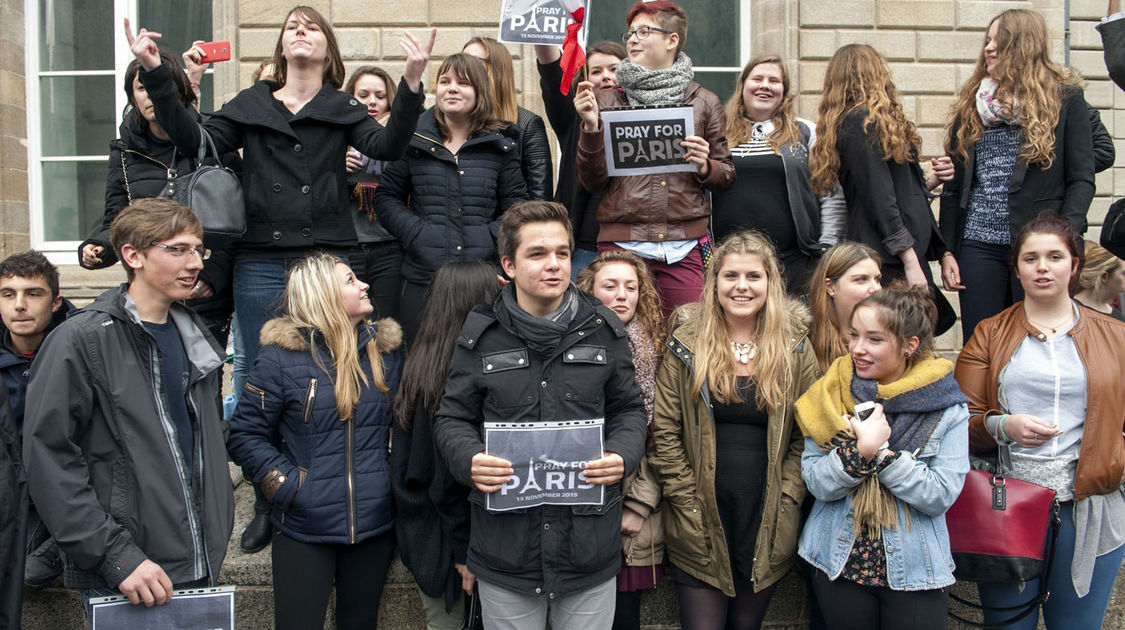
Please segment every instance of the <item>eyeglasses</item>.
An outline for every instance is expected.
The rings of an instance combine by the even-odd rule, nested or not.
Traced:
[[[178,257],[182,257],[194,252],[199,255],[201,260],[208,260],[211,254],[211,250],[202,246],[193,247],[169,245],[154,241],[149,245],[163,249],[169,252],[174,256]]]
[[[625,31],[621,35],[622,42],[627,44],[630,38],[635,35],[639,41],[647,39],[653,31],[671,35],[674,32],[672,31],[656,27],[646,26],[642,26],[637,29]]]

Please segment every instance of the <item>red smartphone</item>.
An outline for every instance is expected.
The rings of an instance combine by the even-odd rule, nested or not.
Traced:
[[[230,45],[229,41],[225,40],[221,41],[205,42],[199,45],[204,52],[201,58],[201,63],[211,63],[225,61],[229,61],[231,57]]]

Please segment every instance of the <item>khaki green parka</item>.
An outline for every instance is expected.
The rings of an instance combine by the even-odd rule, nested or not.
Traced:
[[[674,566],[732,597],[736,596],[726,539],[717,506],[715,491],[715,432],[709,388],[705,385],[702,392],[693,391],[693,350],[703,318],[681,309],[683,321],[666,343],[668,349],[657,372],[654,411],[655,442],[648,452],[649,463],[663,487],[664,506],[662,510],[666,553]],[[820,377],[818,362],[806,336],[807,308],[793,299],[784,308],[795,319],[793,329],[799,332],[791,339],[793,387],[784,408],[769,414],[767,437],[769,447],[761,523],[756,542],[752,579],[756,593],[781,579],[794,565],[800,529],[800,509],[807,490],[801,477],[803,437],[794,420],[793,402]],[[791,504],[782,501],[783,492],[795,501]]]

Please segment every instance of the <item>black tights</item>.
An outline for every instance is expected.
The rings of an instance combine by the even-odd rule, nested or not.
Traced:
[[[769,603],[776,587],[776,583],[755,594],[751,584],[747,582],[736,585],[736,597],[732,598],[726,596],[722,591],[708,587],[698,587],[677,583],[676,590],[680,611],[682,630],[757,630],[761,626]]]
[[[640,630],[640,608],[641,596],[644,591],[638,591],[624,592],[618,591],[616,594],[614,620],[613,621],[612,630]]]
[[[277,630],[318,630],[324,628],[325,614],[332,587],[336,586],[336,627],[342,630],[367,630],[375,628],[384,582],[394,552],[395,537],[394,530],[353,545],[301,543],[279,532],[272,542],[275,616]]]
[[[947,624],[948,594],[945,588],[914,591],[898,591],[885,587],[864,586],[842,578],[832,581],[822,570],[814,569],[813,584],[818,599],[823,610],[833,612],[825,617],[830,630],[944,630]]]

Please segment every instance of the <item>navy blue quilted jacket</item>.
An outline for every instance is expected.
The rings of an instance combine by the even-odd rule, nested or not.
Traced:
[[[370,376],[370,367],[364,345],[373,338],[381,355],[388,393],[379,392],[373,385],[364,388],[352,420],[342,422],[337,414],[333,385],[327,373],[315,363],[309,351],[308,329],[298,329],[287,317],[268,321],[261,333],[262,348],[257,357],[231,423],[228,449],[234,462],[248,470],[256,483],[272,475],[273,483],[262,484],[273,503],[272,520],[275,526],[295,540],[310,543],[354,544],[391,530],[394,520],[387,445],[392,421],[390,403],[401,377],[403,361],[400,349],[402,338],[401,326],[388,318],[360,327],[359,337],[361,368]],[[327,351],[318,344],[323,363],[333,369]],[[281,450],[271,444],[270,436],[276,432],[282,439]]]
[[[384,227],[400,241],[406,253],[403,268],[404,279],[416,284],[428,284],[434,272],[443,264],[450,261],[493,260],[497,258],[495,241],[501,216],[514,203],[528,198],[527,188],[521,171],[518,130],[511,127],[484,133],[470,138],[454,155],[443,145],[432,107],[421,115],[416,132],[404,157],[390,164],[382,175],[375,199],[377,216]]]

